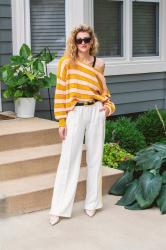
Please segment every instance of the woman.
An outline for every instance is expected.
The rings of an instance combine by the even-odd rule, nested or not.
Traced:
[[[51,225],[58,223],[61,217],[71,217],[72,210],[78,181],[82,152],[82,148],[85,132],[86,157],[87,169],[86,192],[86,196],[84,208],[85,213],[89,216],[95,215],[96,210],[103,207],[102,198],[102,159],[105,134],[105,121],[106,117],[111,115],[115,110],[115,105],[110,99],[111,96],[106,84],[104,76],[104,69],[105,65],[102,59],[96,57],[98,46],[98,41],[92,28],[87,25],[80,25],[72,30],[67,41],[65,53],[58,61],[57,80],[54,102],[54,111],[55,119],[59,121],[59,134],[62,140],[62,149],[54,186],[51,208],[49,212]]]

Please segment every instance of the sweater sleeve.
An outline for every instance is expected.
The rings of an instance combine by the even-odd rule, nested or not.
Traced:
[[[115,105],[111,100],[111,95],[109,90],[107,86],[107,93],[104,94],[104,96],[108,97],[106,101],[103,102],[103,105],[104,107],[108,107],[109,111],[108,117],[109,116],[114,113],[116,109]]]
[[[66,72],[67,72],[65,60],[64,60],[63,56],[59,59],[57,69],[57,79],[55,91],[54,100],[54,111],[55,121],[56,119],[59,123],[58,122],[59,127],[65,127],[66,125],[67,112],[66,111]]]
[[[103,102],[103,106],[108,108],[109,110],[109,112],[108,116],[109,116],[114,113],[116,109],[115,105],[112,101],[111,98],[111,94],[107,86],[105,77],[104,76],[105,64],[104,64],[101,70],[101,74],[102,73],[104,78],[105,86],[106,89],[105,89],[103,94],[101,94],[105,97],[107,97],[106,101]]]

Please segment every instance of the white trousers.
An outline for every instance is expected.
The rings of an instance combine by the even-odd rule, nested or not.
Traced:
[[[71,217],[73,204],[74,202],[76,192],[80,169],[82,153],[82,148],[85,134],[86,156],[87,169],[86,186],[86,196],[84,205],[84,209],[98,209],[103,207],[102,196],[102,161],[103,151],[105,136],[105,119],[106,121],[105,110],[99,111],[104,105],[99,101],[98,101],[91,105],[80,106],[76,106],[73,110],[69,112],[66,120],[67,130],[67,134],[66,138],[62,142],[62,149],[54,185],[51,207],[49,214],[66,217]]]

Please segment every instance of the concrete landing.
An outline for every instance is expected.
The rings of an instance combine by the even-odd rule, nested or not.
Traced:
[[[40,211],[22,215],[6,218],[0,220],[0,250],[11,250],[15,249],[20,250],[82,250],[166,250],[166,244],[165,234],[166,230],[166,215],[160,215],[160,212],[158,208],[154,208],[140,211],[131,211],[123,208],[123,207],[115,205],[116,202],[120,197],[109,195],[103,195],[103,208],[97,211],[96,215],[91,218],[86,215],[83,210],[84,201],[74,203],[72,218],[64,218],[57,224],[52,227],[49,223],[48,216],[49,210]]]

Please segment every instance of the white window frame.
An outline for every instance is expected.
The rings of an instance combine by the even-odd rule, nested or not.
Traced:
[[[138,57],[132,57],[132,2],[135,0],[121,0],[124,2],[123,9],[124,13],[123,14],[124,21],[123,22],[124,41],[123,42],[123,57],[114,58],[112,57],[103,58],[106,66],[105,71],[105,76],[114,75],[137,74],[141,73],[166,72],[166,45],[164,41],[166,41],[166,22],[164,22],[164,17],[166,10],[166,0],[136,0],[139,1],[160,2],[159,13],[159,52],[159,56]],[[12,12],[12,30],[13,50],[13,54],[17,54],[22,43],[26,43],[30,46],[31,42],[30,31],[30,0],[11,0]],[[81,23],[85,23],[90,25],[94,28],[93,5],[93,0],[65,0],[65,10],[66,32],[66,39],[70,31],[73,27]],[[56,73],[57,65],[57,59],[56,59],[48,65],[48,72],[52,72]]]
[[[154,2],[159,3],[159,54],[158,56],[154,56],[136,57],[132,56],[133,55],[133,51],[132,49],[133,47],[131,42],[131,52],[130,50],[131,55],[131,60],[134,61],[138,62],[144,60],[153,60],[153,59],[157,61],[160,60],[161,60],[161,42],[160,35],[162,35],[161,28],[162,24],[161,15],[160,16],[161,10],[161,1],[159,0],[140,0],[134,1],[136,0],[131,0],[130,19],[131,27],[131,31],[132,31],[132,16],[133,12],[132,5],[133,2]],[[132,42],[133,40],[133,33],[131,32],[131,36],[130,38]]]

